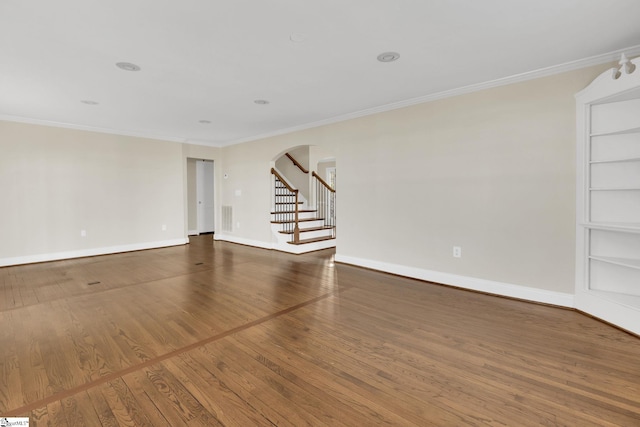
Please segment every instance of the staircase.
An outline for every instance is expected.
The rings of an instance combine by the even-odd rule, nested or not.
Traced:
[[[274,201],[271,216],[272,229],[277,241],[273,248],[284,251],[298,254],[336,246],[336,238],[335,216],[332,217],[333,209],[327,209],[327,199],[334,207],[335,199],[335,191],[330,188],[316,190],[315,208],[308,208],[305,201],[300,200],[299,191],[292,187],[278,171],[272,168]]]

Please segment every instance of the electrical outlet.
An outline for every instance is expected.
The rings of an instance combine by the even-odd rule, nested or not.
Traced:
[[[161,231],[166,231],[167,229],[167,228],[166,224],[163,224],[161,228],[163,230]]]
[[[238,228],[239,230],[240,226],[240,222],[237,222],[236,224],[236,228]]]
[[[80,232],[80,236],[82,237],[86,237],[86,230],[81,230]]]
[[[453,249],[453,257],[457,258],[461,258],[461,247],[457,246],[454,246]]]

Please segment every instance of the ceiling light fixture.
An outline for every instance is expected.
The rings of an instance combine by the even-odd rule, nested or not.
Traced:
[[[115,65],[119,68],[126,71],[140,71],[141,69],[142,68],[137,65],[132,63],[124,62],[119,62]]]
[[[400,54],[396,52],[384,52],[377,56],[377,60],[381,62],[392,62],[397,60],[400,56]]]
[[[212,122],[209,120],[199,120],[199,123],[205,124],[209,124]]]
[[[99,103],[95,101],[91,100],[81,100],[80,102],[87,105],[99,105]]]
[[[261,99],[257,99],[259,100],[255,100],[254,103],[260,105],[265,105],[269,104],[269,101],[267,100]]]
[[[306,34],[300,33],[294,33],[289,36],[290,41],[291,41],[295,43],[301,43],[305,41],[307,37]]]

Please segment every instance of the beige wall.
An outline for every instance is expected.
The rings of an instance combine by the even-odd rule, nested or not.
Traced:
[[[300,191],[300,193],[305,200],[310,200],[309,183],[309,174],[306,174],[299,168],[287,157],[285,153],[275,161],[275,168],[283,175],[292,186]],[[309,170],[309,146],[301,146],[287,152],[307,170]]]
[[[604,65],[418,105],[290,134],[224,148],[223,157],[231,178],[222,184],[223,202],[235,205],[234,214],[243,226],[233,232],[236,236],[259,242],[270,242],[268,168],[273,156],[285,149],[305,143],[319,146],[335,154],[340,174],[338,198],[338,255],[572,294],[574,281],[575,143],[575,94],[608,66]],[[452,258],[453,245],[462,247],[462,258]],[[233,189],[242,188],[243,197],[233,197]]]
[[[183,180],[182,146],[178,143],[10,122],[0,122],[0,183],[2,206],[0,214],[0,260],[6,259],[71,252],[75,253],[100,248],[123,247],[184,239]],[[80,230],[86,230],[86,237],[81,237]]]
[[[575,170],[575,94],[608,66],[604,65],[400,109],[289,134],[219,149],[192,145],[7,122],[0,122],[0,187],[3,191],[0,224],[0,258],[170,240],[186,236],[188,221],[187,158],[215,160],[216,230],[220,230],[220,206],[233,206],[233,230],[225,234],[239,241],[269,246],[273,238],[270,227],[270,165],[279,154],[292,147],[309,144],[315,151],[334,154],[341,175],[338,195],[338,255],[566,293],[573,293]],[[451,257],[453,245],[462,246],[462,258]],[[87,238],[80,238],[80,229],[87,229]]]
[[[322,146],[322,152],[328,151],[334,153],[336,145],[339,141],[333,136],[333,127],[318,127],[310,130],[222,148],[220,154],[222,161],[221,174],[227,173],[227,178],[221,180],[221,187],[217,197],[221,205],[227,205],[233,207],[233,230],[227,233],[233,240],[258,246],[270,247],[274,238],[270,225],[271,195],[271,185],[270,168],[276,158],[292,147],[296,147],[307,141],[299,138],[309,138],[310,143]]]

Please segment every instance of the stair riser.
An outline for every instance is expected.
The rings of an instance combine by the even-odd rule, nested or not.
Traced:
[[[336,246],[336,239],[304,245],[278,244],[273,246],[273,249],[278,250],[284,252],[295,254],[300,254],[319,250],[334,247]]]
[[[332,235],[332,230],[330,229],[324,229],[326,230],[321,230],[306,232],[300,232],[300,239],[308,239],[322,237],[327,237]]]
[[[322,227],[324,224],[324,220],[314,220],[316,221],[311,221],[299,223],[299,228],[301,231],[307,229],[319,227]]]
[[[305,239],[309,239],[319,237],[328,237],[332,236],[332,229],[327,229],[307,231],[301,229],[299,234],[301,240]],[[290,233],[278,233],[283,236],[284,236],[288,239],[292,240],[293,233],[289,232]]]
[[[299,229],[301,230],[320,227],[324,225],[324,221],[322,220],[317,220],[313,221],[309,221],[301,222],[299,224]],[[278,225],[280,230],[284,230],[285,228],[284,224],[276,224]],[[293,225],[290,226],[293,227]]]
[[[306,219],[315,218],[316,214],[316,212],[299,212],[298,217],[300,219]],[[279,220],[279,218],[277,218],[278,214],[271,214],[271,221]],[[289,219],[293,220],[294,216],[294,214],[286,214],[286,219],[289,220]],[[285,215],[280,215],[283,216]]]

